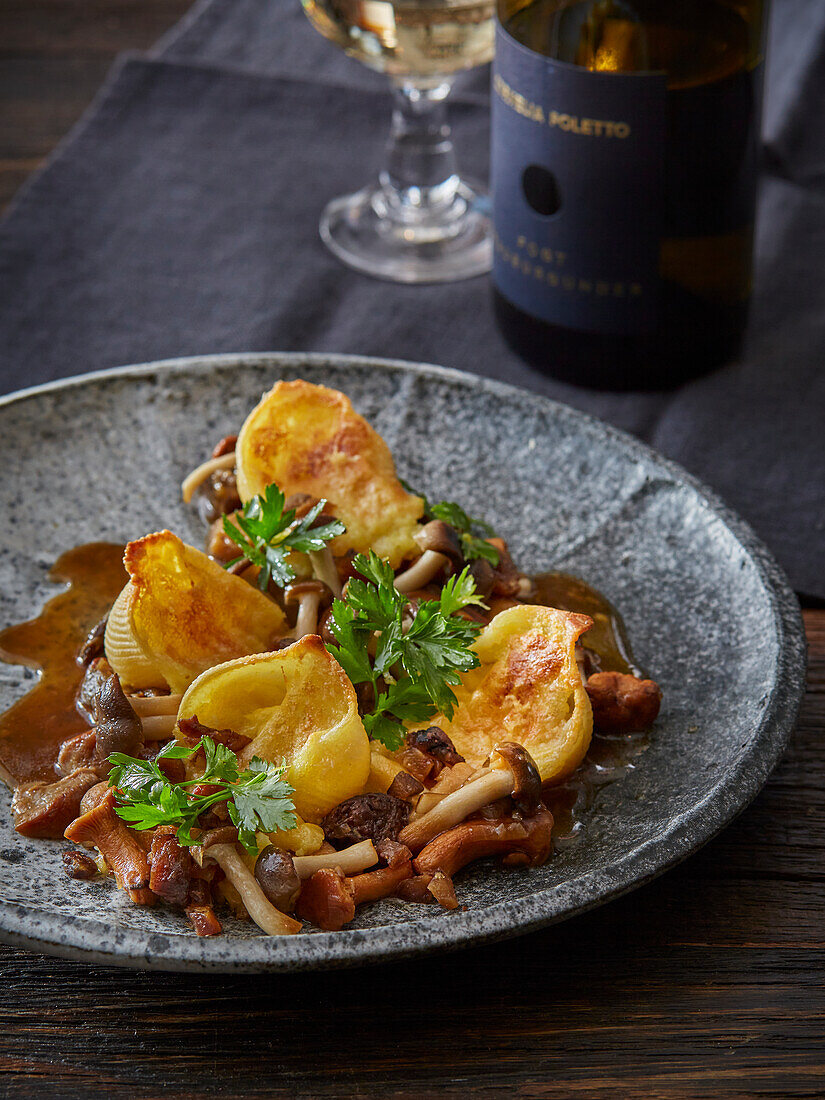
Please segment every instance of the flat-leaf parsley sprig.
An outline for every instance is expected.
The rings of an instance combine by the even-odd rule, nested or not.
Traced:
[[[356,555],[351,565],[359,575],[348,582],[344,598],[333,601],[329,627],[338,644],[326,646],[354,684],[370,683],[375,699],[374,709],[361,717],[368,734],[391,749],[399,747],[405,737],[404,723],[425,721],[439,711],[451,718],[457,701],[451,687],[460,683],[460,673],[479,666],[478,656],[470,648],[481,626],[456,614],[469,605],[483,605],[468,567],[446,582],[438,599],[411,604],[408,597],[394,588],[394,573],[389,564],[370,551],[368,556]]]
[[[265,592],[271,579],[282,588],[295,579],[295,574],[286,557],[289,551],[308,553],[323,550],[328,542],[345,531],[343,523],[336,519],[316,527],[312,526],[327,504],[325,499],[319,500],[301,519],[296,519],[295,509],[284,510],[285,496],[277,484],[273,483],[265,488],[264,493],[254,497],[236,514],[234,523],[227,517],[223,517],[223,531],[239,548],[242,554],[226,564],[226,569],[245,559],[259,567],[258,587]]]
[[[271,764],[254,756],[245,770],[241,770],[237,757],[231,749],[205,736],[192,747],[172,741],[161,750],[155,760],[145,760],[114,752],[108,759],[113,766],[108,777],[109,786],[114,789],[118,815],[132,827],[140,831],[163,825],[177,826],[177,841],[184,846],[198,845],[199,841],[192,833],[201,814],[218,803],[226,803],[231,821],[238,829],[240,842],[251,854],[257,854],[255,835],[258,830],[268,833],[281,829],[293,829],[297,821],[292,796],[294,789],[283,779],[284,765]],[[206,766],[201,776],[181,783],[171,783],[156,762],[161,759],[189,759],[202,748]],[[190,788],[204,784],[219,788],[209,794],[193,795]]]
[[[403,483],[406,489],[421,497],[424,502],[424,515],[426,520],[439,520],[453,527],[457,532],[465,560],[470,561],[478,559],[484,559],[494,566],[498,565],[500,558],[499,550],[485,540],[495,535],[494,528],[481,518],[470,516],[457,502],[441,501],[431,505],[426,496]]]

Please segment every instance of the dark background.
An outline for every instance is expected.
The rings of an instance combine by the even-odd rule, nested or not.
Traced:
[[[818,1096],[825,1094],[825,815],[825,611],[809,608],[805,613],[811,652],[808,696],[786,759],[751,808],[702,852],[652,885],[566,925],[497,946],[406,964],[349,972],[271,977],[194,977],[103,969],[0,947],[0,1097],[16,1097],[394,1096],[691,1097]],[[98,89],[117,51],[147,48],[186,11],[188,0],[0,0],[0,207],[62,138]]]

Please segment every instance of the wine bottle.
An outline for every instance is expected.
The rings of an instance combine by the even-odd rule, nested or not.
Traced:
[[[496,318],[509,345],[540,369],[572,382],[611,388],[666,388],[713,368],[736,354],[745,324],[750,293],[765,24],[764,0],[499,0],[492,96],[492,177],[495,227],[493,281]]]

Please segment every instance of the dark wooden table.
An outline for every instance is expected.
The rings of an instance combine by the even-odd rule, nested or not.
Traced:
[[[761,796],[733,825],[698,855],[647,888],[565,925],[502,945],[436,959],[361,971],[281,977],[200,978],[95,968],[0,947],[0,1097],[209,1097],[448,1096],[637,1097],[824,1096],[825,1083],[825,610],[808,609],[805,614],[811,652],[808,696],[789,752]],[[0,0],[0,206],[53,148],[94,94],[117,50],[147,47],[184,12],[190,0]]]

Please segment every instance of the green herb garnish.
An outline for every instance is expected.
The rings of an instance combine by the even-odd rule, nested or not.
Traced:
[[[282,588],[295,579],[295,573],[286,558],[289,551],[308,553],[323,550],[328,542],[345,531],[344,525],[336,519],[316,527],[312,526],[328,502],[320,499],[300,520],[296,519],[295,508],[284,511],[285,495],[275,483],[267,486],[263,493],[248,501],[242,510],[235,515],[236,524],[227,517],[223,517],[223,529],[228,538],[238,545],[242,555],[225,564],[227,569],[245,559],[259,567],[258,587],[266,592],[270,579]]]
[[[295,827],[297,819],[292,799],[293,789],[282,777],[286,766],[268,763],[254,756],[245,770],[240,770],[236,753],[205,735],[195,746],[191,747],[172,741],[162,749],[155,760],[149,761],[114,752],[108,759],[113,766],[108,778],[109,786],[115,790],[116,813],[133,828],[140,831],[163,825],[177,826],[177,841],[184,846],[198,845],[199,840],[191,835],[201,814],[218,803],[227,802],[230,819],[238,829],[240,842],[251,854],[257,854],[256,831],[271,832]],[[200,777],[177,784],[171,783],[158,766],[156,759],[186,759],[191,757],[201,748],[205,756],[205,769]],[[199,784],[209,784],[220,788],[213,793],[193,796],[189,789]]]
[[[438,600],[423,600],[411,615],[409,598],[394,587],[394,574],[389,564],[370,551],[369,556],[355,555],[352,567],[361,575],[348,581],[345,597],[334,601],[329,626],[338,644],[326,646],[354,684],[371,683],[375,697],[375,709],[361,717],[369,735],[391,749],[399,747],[405,737],[404,723],[425,721],[439,711],[451,718],[457,701],[450,686],[460,683],[459,673],[479,666],[479,659],[470,648],[481,626],[456,614],[468,605],[483,605],[468,569],[446,581]]]
[[[439,520],[451,526],[457,531],[465,561],[484,559],[494,566],[498,565],[500,558],[500,551],[485,539],[495,535],[494,529],[481,518],[469,516],[457,502],[443,501],[431,505],[426,496],[410,487],[407,483],[401,481],[405,488],[410,492],[421,497],[424,502],[424,515],[427,520]]]

